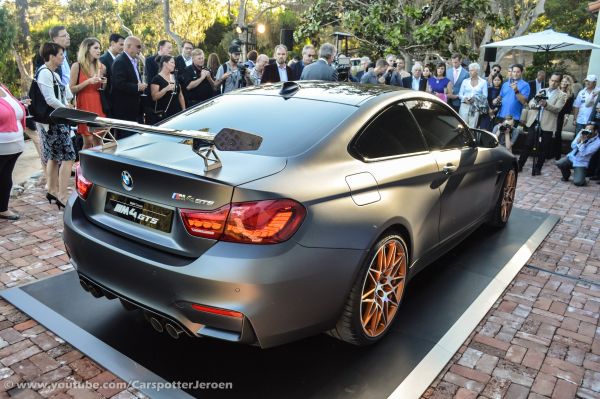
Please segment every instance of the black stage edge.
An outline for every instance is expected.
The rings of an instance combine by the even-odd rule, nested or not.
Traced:
[[[139,390],[153,398],[203,397],[272,397],[325,398],[416,397],[428,386],[458,348],[454,349],[447,339],[461,344],[535,250],[558,221],[558,217],[514,208],[506,229],[498,230],[482,227],[457,247],[417,276],[410,284],[398,318],[389,335],[377,345],[365,348],[354,347],[322,335],[267,350],[208,339],[182,338],[174,341],[168,335],[155,332],[139,312],[126,312],[116,300],[96,299],[82,289],[74,271],[0,292],[1,296],[126,382],[231,382],[233,389],[154,390],[149,388]],[[491,285],[496,288],[493,299],[486,296]],[[433,354],[441,345],[444,355]],[[431,357],[438,362],[432,366]]]

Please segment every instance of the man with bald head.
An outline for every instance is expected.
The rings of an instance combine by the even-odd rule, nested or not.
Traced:
[[[140,39],[134,36],[130,36],[125,39],[124,46],[124,51],[116,57],[113,63],[111,73],[111,97],[113,102],[112,107],[112,117],[119,119],[139,122],[141,117],[140,102],[140,96],[148,85],[142,82],[139,69],[139,55],[142,49],[142,45]],[[118,131],[118,138],[122,138],[133,134],[134,133],[123,131]]]

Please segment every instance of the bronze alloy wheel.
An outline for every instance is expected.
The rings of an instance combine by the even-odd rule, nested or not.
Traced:
[[[503,191],[501,203],[501,212],[500,216],[503,223],[507,222],[511,212],[513,206],[515,194],[516,186],[516,175],[514,169],[510,169],[507,174]]]
[[[407,266],[407,252],[404,243],[396,237],[390,237],[390,239],[384,242],[375,253],[365,277],[361,294],[360,317],[363,331],[369,338],[375,338],[384,333],[393,321],[399,307],[405,289]]]

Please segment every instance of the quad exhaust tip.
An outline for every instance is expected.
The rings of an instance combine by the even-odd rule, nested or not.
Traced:
[[[165,330],[164,329],[163,325],[160,320],[155,317],[151,316],[149,320],[151,325],[157,332],[161,333]]]
[[[176,324],[163,319],[145,310],[144,315],[151,325],[153,329],[159,333],[166,331],[171,338],[178,339],[184,331],[183,329]],[[105,296],[109,299],[114,299],[117,297],[111,293],[106,291],[92,283],[90,283],[81,278],[79,280],[81,287],[95,297],[98,298]],[[120,298],[119,299],[120,301],[127,310],[137,309],[136,306]]]
[[[178,339],[180,335],[183,331],[179,327],[175,326],[170,323],[168,323],[165,325],[165,329],[168,334],[174,339]]]

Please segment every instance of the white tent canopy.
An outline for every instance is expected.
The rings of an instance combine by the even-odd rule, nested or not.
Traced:
[[[594,44],[571,36],[565,33],[560,33],[550,29],[547,30],[505,40],[491,43],[481,46],[484,48],[506,48],[518,50],[537,52],[560,51],[568,51],[585,50],[600,49],[600,46]]]

